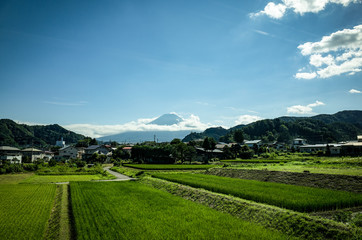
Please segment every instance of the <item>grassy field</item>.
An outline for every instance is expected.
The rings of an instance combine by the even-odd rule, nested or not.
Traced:
[[[208,169],[214,167],[218,167],[215,165],[200,165],[196,164],[192,165],[185,165],[167,164],[124,164],[125,167],[129,167],[138,169],[147,170],[189,170]]]
[[[34,175],[34,173],[17,173],[15,174],[4,174],[0,175],[0,184],[17,184],[23,181],[24,181]]]
[[[73,207],[77,239],[291,239],[279,233],[216,211],[207,207],[188,201],[170,194],[136,182],[100,182],[96,183],[86,182],[71,182],[70,186],[71,190],[71,199]]]
[[[350,157],[310,157],[310,159],[306,161],[290,161],[281,163],[277,163],[249,162],[251,163],[229,160],[229,168],[255,169],[262,170],[280,171],[299,172],[308,171],[312,173],[333,174],[347,175],[362,176],[362,157],[356,157],[352,158]]]
[[[104,176],[100,174],[95,174],[97,175],[33,175],[26,179],[20,182],[21,183],[41,184],[48,183],[66,182],[75,181],[81,181],[102,180],[113,179],[116,177],[110,176]]]
[[[0,188],[0,239],[36,239],[34,240],[42,239],[46,228],[54,200],[56,187],[55,185],[40,185],[26,184],[22,185],[2,184]]]
[[[322,210],[336,209],[345,207],[362,206],[362,194],[357,194],[341,191],[337,191],[307,187],[297,186],[278,183],[264,182],[215,176],[200,174],[154,174],[151,176],[199,188],[203,188],[212,191],[231,195],[245,199],[268,204],[303,212],[308,212]]]

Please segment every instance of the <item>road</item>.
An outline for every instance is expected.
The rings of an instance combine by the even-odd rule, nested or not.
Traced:
[[[120,181],[135,180],[134,178],[131,178],[127,176],[114,171],[110,170],[110,167],[104,167],[103,169],[107,171],[109,173],[115,176],[116,178],[117,179],[107,180],[98,180],[101,181]]]

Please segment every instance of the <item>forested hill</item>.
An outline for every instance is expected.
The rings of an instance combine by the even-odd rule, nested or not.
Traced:
[[[247,125],[239,125],[229,129],[226,134],[223,134],[216,137],[214,132],[214,138],[219,141],[228,142],[233,142],[233,130],[242,129],[244,133],[244,138],[249,140],[260,139],[266,142],[278,141],[289,143],[294,137],[299,137],[307,139],[309,143],[313,143],[336,142],[352,140],[356,139],[356,136],[362,134],[362,111],[343,111],[332,115],[324,114],[311,117],[283,117],[272,119],[261,120]],[[209,128],[194,138],[192,134],[185,137],[184,141],[196,140],[202,137],[210,136],[206,133],[210,132]]]
[[[68,144],[72,143],[76,143],[80,140],[84,138],[84,136],[70,131],[65,129],[57,124],[41,126],[41,125],[34,126],[30,126],[25,124],[18,124],[12,120],[6,119],[0,119],[0,146],[12,146],[17,147],[36,146],[40,147],[50,145],[55,145],[55,142],[63,137],[64,141]]]

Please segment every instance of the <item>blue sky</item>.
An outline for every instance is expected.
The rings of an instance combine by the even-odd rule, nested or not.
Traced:
[[[223,126],[228,127],[261,119],[283,116],[310,116],[323,113],[332,114],[342,110],[362,110],[362,2],[352,0],[331,0],[229,1],[225,0],[205,1],[66,1],[8,1],[0,1],[0,118],[8,118],[22,122],[49,124],[56,123],[83,134],[98,136],[132,129],[139,130],[141,125],[165,113],[175,112],[196,129],[202,129],[209,126]]]

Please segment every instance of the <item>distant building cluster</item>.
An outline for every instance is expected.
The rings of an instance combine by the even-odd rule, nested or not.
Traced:
[[[104,156],[104,159],[110,160],[116,148],[113,148],[109,145],[91,145],[85,148],[86,147],[67,146],[62,138],[60,141],[56,141],[56,146],[60,147],[57,152],[45,151],[31,147],[31,148],[20,149],[15,147],[7,146],[0,146],[0,164],[5,162],[12,163],[22,163],[26,162],[31,163],[38,160],[49,161],[50,159],[54,159],[58,161],[70,159],[81,159],[85,161],[89,160],[96,153],[97,155]],[[299,138],[295,138],[291,145],[275,142],[266,144],[259,140],[244,141],[242,144],[232,143],[220,143],[216,144],[214,149],[210,150],[207,150],[201,147],[195,147],[198,158],[204,155],[211,155],[214,157],[221,157],[224,153],[225,148],[231,148],[236,145],[243,146],[247,146],[251,149],[257,149],[261,147],[273,148],[279,150],[293,149],[303,153],[308,153],[327,152],[332,156],[344,155],[357,156],[362,155],[362,135],[357,137],[357,140],[347,142],[309,145],[305,139]],[[122,148],[123,151],[132,154],[132,146],[127,146]]]

